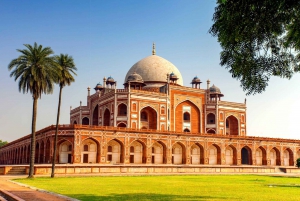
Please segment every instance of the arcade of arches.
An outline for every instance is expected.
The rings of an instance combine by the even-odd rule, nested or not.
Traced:
[[[179,140],[177,134],[159,135],[160,140],[142,133],[126,132],[119,131],[117,139],[114,132],[108,132],[104,130],[99,133],[93,130],[77,130],[76,133],[90,133],[93,137],[82,135],[79,139],[75,136],[71,137],[59,137],[57,156],[56,157],[58,163],[85,163],[94,164],[98,163],[103,164],[171,164],[177,165],[182,164],[200,165],[204,164],[209,165],[245,165],[268,166],[295,166],[295,160],[300,157],[300,146],[293,143],[283,145],[269,138],[262,142],[258,140],[253,144],[263,144],[259,146],[251,144],[242,144],[247,143],[246,136],[244,142],[241,138],[239,142],[230,138],[216,139],[212,143],[204,136],[200,137],[187,136],[181,136]],[[28,143],[11,149],[1,149],[0,156],[0,164],[25,164],[29,162],[30,144],[28,139]],[[52,147],[53,141],[52,137],[42,137],[45,135],[38,135],[38,139],[35,146],[36,150],[35,163],[44,164],[51,162],[52,156]],[[140,139],[135,139],[137,134]],[[52,132],[54,135],[54,127]]]

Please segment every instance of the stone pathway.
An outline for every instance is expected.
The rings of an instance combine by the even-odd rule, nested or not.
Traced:
[[[57,194],[41,191],[27,187],[19,185],[8,180],[15,178],[24,178],[28,176],[0,176],[0,201],[5,200],[11,201],[9,200],[26,201],[75,201],[76,199],[65,197],[67,196],[62,196]]]

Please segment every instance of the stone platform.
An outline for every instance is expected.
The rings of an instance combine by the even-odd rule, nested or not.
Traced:
[[[76,175],[81,174],[133,174],[184,174],[227,173],[235,174],[236,173],[248,173],[252,174],[261,173],[287,173],[300,174],[300,169],[295,167],[275,166],[262,166],[242,165],[236,166],[220,165],[216,166],[210,165],[124,165],[120,164],[116,165],[83,164],[57,164],[55,170],[56,174],[65,174],[69,175],[76,174]],[[6,166],[0,166],[0,175],[9,175],[24,174],[28,174],[29,170],[29,165],[8,165]],[[34,175],[51,175],[51,164],[39,164],[34,166]]]

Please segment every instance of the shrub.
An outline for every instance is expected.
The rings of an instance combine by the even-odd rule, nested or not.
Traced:
[[[300,159],[299,157],[296,161],[296,167],[300,168]]]

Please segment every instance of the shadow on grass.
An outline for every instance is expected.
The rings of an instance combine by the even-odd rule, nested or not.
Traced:
[[[82,201],[90,201],[111,200],[150,200],[161,200],[165,201],[174,200],[218,200],[222,199],[227,200],[232,200],[232,196],[231,198],[225,197],[203,196],[199,195],[200,196],[180,195],[160,194],[146,194],[141,193],[137,194],[112,194],[103,196],[87,194],[70,194],[66,196],[72,197],[78,199]]]
[[[283,187],[296,188],[300,188],[300,185],[298,184],[270,184],[267,186],[272,187]]]

